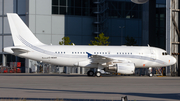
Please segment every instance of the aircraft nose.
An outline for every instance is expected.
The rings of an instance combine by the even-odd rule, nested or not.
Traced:
[[[172,56],[171,60],[172,62],[170,63],[175,64],[177,62],[176,58]]]

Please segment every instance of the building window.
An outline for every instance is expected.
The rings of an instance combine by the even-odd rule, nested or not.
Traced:
[[[52,14],[66,14],[67,10],[66,7],[67,9],[66,0],[52,0]]]
[[[89,16],[93,16],[93,8],[97,6],[92,2],[94,1],[90,0],[52,0],[52,14],[57,14],[70,15],[74,15]]]
[[[140,19],[142,15],[142,5],[138,5],[132,2],[126,1],[127,0],[121,1],[114,1],[108,0],[110,1],[106,1],[108,2],[109,10],[108,9],[109,13],[109,17],[112,18],[120,18],[135,19]]]

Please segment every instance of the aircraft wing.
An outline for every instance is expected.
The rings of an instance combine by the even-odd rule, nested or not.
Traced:
[[[105,63],[106,63],[114,61],[117,61],[117,59],[110,58],[105,56],[99,55],[94,55],[87,52],[86,53],[88,54],[88,58],[92,60],[92,63],[102,63],[100,64]],[[121,60],[120,59],[120,61],[121,61]],[[123,61],[123,60],[122,59],[122,61]]]

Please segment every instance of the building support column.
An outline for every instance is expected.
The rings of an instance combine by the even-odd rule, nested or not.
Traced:
[[[2,56],[3,57],[3,61],[2,66],[6,66],[7,62],[7,57],[4,53]]]
[[[4,47],[4,0],[2,0],[2,44],[1,42],[2,46],[2,54],[3,52],[2,57],[2,66],[6,66],[6,57],[4,53],[4,49],[3,51]]]
[[[86,68],[82,67],[82,74],[85,74],[85,69]]]
[[[52,73],[52,69],[51,71],[52,67],[51,64],[48,64],[49,69],[49,73]]]
[[[25,61],[25,73],[30,73],[29,68],[30,70],[29,65],[29,59],[26,58]]]
[[[66,73],[67,75],[69,71],[69,67],[66,67]]]
[[[171,0],[166,0],[166,50],[170,55],[171,53],[171,25],[172,27],[171,22],[171,18],[172,20],[171,13],[171,8],[170,10],[171,4]],[[167,66],[166,69],[166,76],[170,75],[170,66]]]
[[[178,43],[178,38],[180,38],[180,35],[178,26],[178,22],[179,16],[178,12],[179,10],[180,11],[179,9],[178,11],[179,8],[179,1],[177,0],[166,0],[166,50],[171,56],[173,52],[174,53],[178,53],[178,45],[174,43]],[[177,74],[178,62],[174,65],[172,66],[167,66],[166,69],[166,75],[170,76],[171,75],[175,75]],[[178,61],[178,56],[174,55],[174,56],[177,60]]]
[[[80,67],[77,67],[78,70],[77,71],[78,74],[80,74]]]

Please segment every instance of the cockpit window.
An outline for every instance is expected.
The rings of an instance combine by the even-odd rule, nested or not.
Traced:
[[[168,53],[166,52],[162,52],[162,55],[168,55]]]

